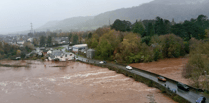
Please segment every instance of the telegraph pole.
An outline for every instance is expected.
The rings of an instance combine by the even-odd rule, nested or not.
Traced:
[[[31,33],[34,34],[33,30],[33,26],[31,22]]]

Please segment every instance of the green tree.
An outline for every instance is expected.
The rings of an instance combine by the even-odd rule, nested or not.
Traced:
[[[140,55],[136,56],[140,51],[140,48],[139,47],[141,43],[139,42],[141,42],[141,38],[138,36],[136,35],[138,34],[131,33],[127,33],[129,34],[125,35],[123,40],[119,45],[119,49],[116,55],[115,54],[115,58],[119,61],[125,61],[130,63],[131,62],[138,62],[139,59],[137,59],[141,57]]]
[[[171,25],[170,21],[165,19],[159,18],[161,17],[156,17],[156,21],[154,26],[155,30],[155,33],[159,35],[164,35],[170,33]]]
[[[17,50],[16,55],[19,56],[21,55],[21,50]]]
[[[103,38],[101,38],[99,44],[96,49],[96,55],[100,58],[106,60],[110,60],[111,59],[111,55],[113,54],[114,49],[110,43],[111,42],[109,42]]]
[[[96,48],[98,44],[98,40],[97,42],[96,38],[92,38],[91,42],[92,40],[91,47],[92,48]]]
[[[40,39],[40,47],[45,47],[46,42],[44,41],[46,41],[46,37],[45,36],[41,36]]]
[[[74,34],[76,35],[73,35],[73,44],[77,44],[78,42],[78,35]]]
[[[154,34],[154,27],[152,23],[148,23],[148,25],[146,29],[147,33],[146,36],[153,36]]]
[[[72,34],[70,33],[68,37],[69,41],[70,42],[71,42]]]
[[[115,29],[117,31],[122,31],[123,32],[132,30],[131,29],[131,22],[123,20],[124,21],[122,21],[118,19],[117,20],[116,19],[111,27],[111,29]]]
[[[88,35],[88,39],[92,38],[92,34],[91,31]]]
[[[50,36],[48,36],[47,41],[47,46],[52,46],[52,37]]]
[[[38,46],[39,44],[39,42],[37,38],[34,38],[33,40],[33,44],[34,46]]]
[[[143,35],[144,33],[145,28],[142,22],[138,21],[140,22],[137,21],[133,24],[132,29],[133,33],[137,33]]]

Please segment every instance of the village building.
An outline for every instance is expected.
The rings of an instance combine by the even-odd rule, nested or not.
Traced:
[[[86,54],[87,58],[92,59],[93,59],[93,58],[95,55],[95,50],[93,49],[88,49]]]
[[[53,53],[49,53],[48,59],[51,61],[51,60],[55,60],[62,61],[74,60],[74,54],[72,53],[66,53],[62,51],[58,50],[54,51],[49,51]]]
[[[85,50],[85,52],[88,48],[87,44],[80,44],[78,45],[74,45],[72,48],[72,52],[75,52],[76,53],[80,50]]]

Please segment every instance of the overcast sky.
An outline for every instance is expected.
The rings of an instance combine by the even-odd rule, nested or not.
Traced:
[[[121,8],[126,8],[134,6],[138,6],[138,5],[152,1],[153,0],[2,0],[0,4],[0,34],[5,34],[13,32],[28,30],[30,30],[30,23],[33,23],[33,28],[37,28],[45,24],[46,22],[56,20],[61,20],[72,17],[83,16],[94,16],[104,12],[113,10]]]

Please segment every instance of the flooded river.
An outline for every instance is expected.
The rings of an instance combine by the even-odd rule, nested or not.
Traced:
[[[189,84],[189,79],[184,78],[182,75],[183,69],[187,62],[188,62],[188,58],[169,58],[171,59],[166,59],[160,60],[156,62],[144,63],[136,63],[130,64],[131,66],[142,69],[148,71],[158,74],[159,74],[166,77],[173,79],[177,81],[179,81],[186,84]]]
[[[134,81],[134,80],[121,74],[117,74],[117,73],[106,68],[103,68],[81,63],[77,62],[59,62],[55,63],[51,62],[27,61],[0,61],[3,64],[12,64],[31,65],[28,67],[15,68],[13,67],[0,67],[0,99],[1,103],[156,103],[175,103],[174,101],[163,94],[157,89],[149,87],[142,83]]]

